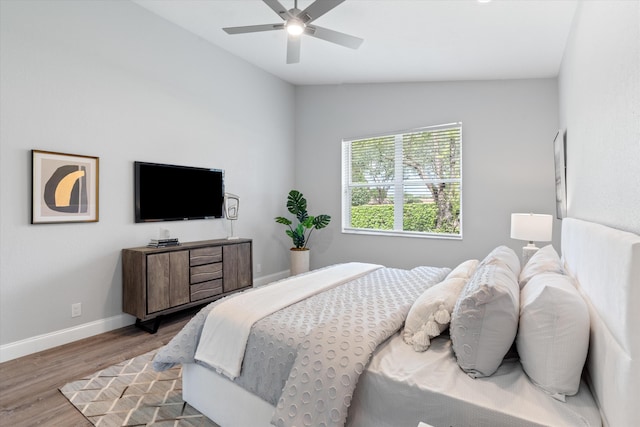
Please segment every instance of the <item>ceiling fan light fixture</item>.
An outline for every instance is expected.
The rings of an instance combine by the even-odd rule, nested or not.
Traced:
[[[286,23],[286,27],[288,34],[292,35],[293,36],[297,36],[303,33],[305,27],[304,23],[297,19],[289,19]]]
[[[297,5],[298,1],[294,0],[294,7],[288,10],[277,0],[261,0],[284,21],[283,23],[228,27],[222,29],[228,34],[242,34],[287,29],[287,65],[300,62],[300,48],[302,35],[312,37],[352,49],[356,49],[362,44],[363,39],[354,36],[315,25],[314,21],[345,1],[346,0],[315,0],[303,10],[298,9]]]

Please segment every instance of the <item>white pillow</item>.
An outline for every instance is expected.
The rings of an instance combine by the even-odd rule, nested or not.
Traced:
[[[450,272],[447,276],[445,280],[451,278],[461,278],[468,279],[472,276],[476,269],[479,261],[475,259],[471,259],[465,261],[461,263]]]
[[[472,378],[490,376],[495,372],[512,345],[516,336],[519,314],[519,288],[516,276],[505,263],[480,265],[461,293],[453,311],[450,328],[452,344],[459,366]]]
[[[428,289],[415,301],[410,310],[407,317],[403,333],[403,338],[406,343],[412,346],[415,351],[421,352],[427,350],[430,344],[430,339],[438,335],[448,327],[450,319],[451,312],[462,289],[466,283],[468,279],[458,278],[449,278]]]
[[[521,269],[520,261],[518,257],[514,251],[510,248],[506,246],[502,245],[497,247],[485,257],[482,261],[479,266],[494,264],[504,264],[514,273],[517,278],[520,273]]]
[[[533,383],[558,400],[565,401],[565,396],[577,393],[584,364],[587,356],[589,341],[590,320],[587,306],[572,282],[570,277],[554,273],[543,273],[532,277],[521,292],[520,323],[516,344],[523,368]]]
[[[551,244],[540,249],[534,254],[523,268],[519,277],[519,283],[521,290],[531,278],[538,274],[549,272],[563,274],[564,270],[559,256]]]

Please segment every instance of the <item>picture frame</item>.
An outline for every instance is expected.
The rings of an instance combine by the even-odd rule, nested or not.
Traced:
[[[556,202],[556,215],[559,220],[567,216],[566,185],[566,131],[559,130],[554,139],[554,152],[555,174]]]
[[[32,209],[31,224],[71,223],[76,222],[99,222],[99,157],[37,150],[32,150]]]

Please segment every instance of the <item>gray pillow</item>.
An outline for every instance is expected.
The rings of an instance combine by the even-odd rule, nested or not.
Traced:
[[[451,316],[450,333],[453,347],[459,366],[472,378],[490,376],[495,372],[513,343],[517,333],[519,316],[519,300],[520,290],[516,275],[508,265],[501,263],[486,263],[478,268],[459,296]]]

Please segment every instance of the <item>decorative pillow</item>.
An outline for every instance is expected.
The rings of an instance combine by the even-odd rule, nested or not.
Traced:
[[[533,383],[558,400],[565,401],[565,396],[577,393],[583,368],[587,355],[589,342],[590,320],[587,305],[573,284],[570,277],[554,273],[543,273],[533,277],[521,291],[520,322],[516,343],[523,368]]]
[[[564,270],[559,256],[551,244],[540,249],[534,254],[523,268],[519,277],[519,283],[521,290],[531,278],[538,274],[549,272],[563,274]]]
[[[407,344],[412,345],[414,350],[421,352],[427,350],[430,344],[430,339],[437,336],[448,327],[450,319],[451,312],[461,291],[467,282],[467,278],[447,278],[442,282],[426,290],[413,304],[408,314],[405,324],[403,335],[404,340]]]
[[[518,257],[514,251],[510,248],[504,245],[497,247],[484,258],[480,264],[480,266],[484,265],[499,264],[504,264],[514,273],[517,278],[520,273],[521,269],[520,261]]]
[[[472,276],[476,269],[479,261],[475,259],[471,259],[461,263],[456,267],[447,275],[446,279],[453,278],[459,278],[468,279]]]
[[[516,336],[519,316],[519,295],[520,291],[517,281],[517,277],[507,265],[502,263],[480,265],[461,293],[453,310],[450,328],[453,349],[460,367],[472,378],[490,376],[495,372],[512,345]]]

